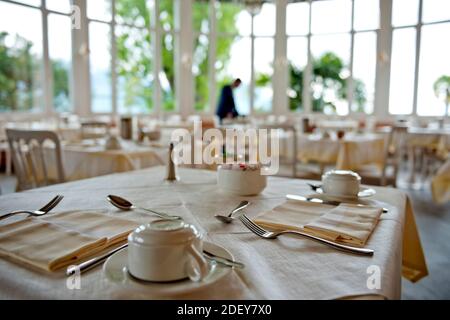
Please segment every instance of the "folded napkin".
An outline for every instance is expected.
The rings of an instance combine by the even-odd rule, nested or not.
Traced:
[[[42,218],[31,217],[9,224],[0,226],[0,253],[47,271],[53,271],[77,262],[81,259],[96,253],[110,246],[125,240],[130,232],[137,227],[139,223],[109,216],[96,212],[66,212]]]
[[[341,204],[336,207],[319,203],[290,200],[260,216],[254,221],[262,226],[273,229],[284,230],[298,230],[323,238],[356,246],[364,246],[375,227],[382,212],[382,208],[371,207],[367,206],[363,207],[352,204]]]

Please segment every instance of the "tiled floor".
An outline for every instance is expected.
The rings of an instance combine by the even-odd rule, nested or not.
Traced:
[[[428,184],[424,184],[422,191],[415,191],[404,188],[402,190],[408,193],[412,199],[416,220],[419,230],[426,257],[430,275],[415,284],[403,279],[402,292],[402,299],[450,299],[450,203],[443,205],[437,205],[432,202]],[[13,177],[0,174],[0,187],[3,194],[13,192],[15,187],[15,178]],[[405,173],[399,178],[405,177]]]

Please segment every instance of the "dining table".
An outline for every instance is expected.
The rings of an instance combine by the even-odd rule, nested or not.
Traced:
[[[425,149],[434,149],[437,155],[445,158],[448,152],[450,152],[450,127],[438,128],[409,127],[407,131],[406,147],[408,151],[410,162],[411,171],[410,173],[409,182],[413,185],[416,181],[416,169],[418,162],[418,153],[422,155]]]
[[[346,132],[357,131],[359,125],[358,121],[354,120],[321,120],[317,122],[316,126],[323,132],[329,131],[331,132],[344,131]]]
[[[299,134],[297,138],[297,158],[304,163],[310,162],[314,162],[318,163],[322,166],[329,165],[333,165],[340,170],[356,170],[365,165],[376,165],[383,166],[386,159],[386,153],[385,149],[386,135],[371,133],[348,133],[340,139],[335,135],[324,135],[321,133],[315,133],[311,134]],[[285,139],[280,141],[280,154],[286,154],[290,159],[290,145],[289,141]]]
[[[165,164],[168,158],[168,146],[157,142],[139,143],[129,140],[120,140],[121,148],[116,150],[110,150],[105,147],[106,139],[86,139],[72,142],[62,141],[62,156],[65,175],[67,181],[79,180],[109,174],[134,170],[142,169]],[[46,162],[49,167],[49,177],[56,177],[56,166],[54,150],[53,146],[49,145],[44,154]]]
[[[387,208],[387,213],[382,214],[366,245],[375,251],[374,256],[361,256],[336,250],[305,238],[286,236],[273,240],[262,239],[251,232],[238,220],[228,225],[216,220],[213,215],[227,213],[243,200],[247,200],[251,203],[244,211],[247,216],[253,219],[262,213],[286,202],[286,194],[307,196],[313,193],[305,180],[276,177],[268,177],[267,188],[257,196],[245,197],[225,193],[217,184],[217,172],[197,169],[177,168],[179,180],[172,182],[165,181],[166,167],[159,166],[146,169],[115,174],[61,184],[0,196],[0,212],[6,213],[14,210],[39,208],[43,203],[57,194],[65,195],[63,201],[47,215],[48,219],[63,214],[69,215],[85,211],[94,211],[103,217],[104,224],[109,219],[126,219],[141,225],[158,219],[142,210],[122,211],[110,205],[106,199],[109,194],[120,195],[139,205],[182,217],[185,222],[196,226],[202,233],[205,241],[222,247],[229,251],[235,259],[245,264],[245,269],[230,269],[225,276],[206,286],[199,285],[198,290],[172,291],[161,294],[151,289],[151,285],[142,284],[137,288],[128,286],[126,282],[118,283],[105,276],[104,267],[100,266],[82,274],[79,287],[69,287],[64,268],[50,272],[31,267],[27,264],[2,254],[0,258],[0,299],[7,299],[343,299],[400,299],[402,275],[410,281],[416,282],[428,274],[426,263],[410,200],[406,194],[397,189],[374,187],[376,194],[362,203]],[[0,222],[0,229],[22,219],[26,216],[14,216]],[[378,270],[379,286],[369,285],[373,270]]]

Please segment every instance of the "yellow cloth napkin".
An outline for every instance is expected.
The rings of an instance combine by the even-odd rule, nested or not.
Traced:
[[[130,232],[140,225],[136,222],[113,217],[96,212],[66,212],[42,218],[28,218],[9,224],[0,226],[0,253],[47,271],[53,271],[77,262],[81,259],[100,251],[112,245],[125,240]]]
[[[264,213],[254,221],[260,225],[274,229],[281,229],[300,230],[319,237],[356,246],[364,246],[375,227],[382,212],[382,208],[370,207],[362,207],[351,204],[341,204],[336,207],[318,203],[290,200],[270,211]]]

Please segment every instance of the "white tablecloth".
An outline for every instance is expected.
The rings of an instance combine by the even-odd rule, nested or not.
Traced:
[[[401,295],[402,249],[404,230],[414,236],[407,241],[418,241],[413,215],[406,197],[402,192],[393,189],[377,188],[377,194],[371,202],[378,203],[389,209],[389,213],[383,215],[367,246],[375,250],[374,257],[357,256],[336,251],[313,241],[287,236],[274,240],[263,240],[251,233],[237,221],[229,225],[222,224],[214,218],[214,214],[229,212],[242,198],[228,195],[221,192],[216,185],[216,176],[214,172],[184,169],[178,170],[181,181],[171,184],[163,181],[166,171],[164,167],[130,172],[63,184],[0,197],[0,213],[20,208],[37,208],[57,192],[66,196],[54,212],[82,209],[106,210],[108,214],[143,222],[151,220],[150,216],[137,212],[119,212],[108,204],[105,198],[109,193],[121,195],[140,205],[183,216],[186,221],[195,224],[206,233],[206,240],[219,244],[231,251],[236,258],[246,264],[245,270],[234,270],[224,279],[215,285],[188,295],[181,294],[175,298],[210,299],[244,299],[328,299],[366,295],[376,295],[397,300]],[[100,267],[82,276],[80,290],[67,290],[65,277],[62,271],[51,275],[31,270],[9,260],[0,259],[0,298],[43,298],[62,299],[121,298],[128,299],[150,297],[111,284],[104,277]],[[266,190],[259,196],[246,198],[253,204],[245,211],[249,216],[253,217],[284,202],[286,193],[309,194],[305,181],[285,178],[270,178]],[[367,287],[368,269],[379,266],[381,278],[381,289],[371,289]],[[423,259],[419,241],[419,249],[413,252]]]
[[[425,148],[436,148],[439,153],[444,154],[450,150],[450,129],[438,129],[416,128],[409,128],[408,131],[407,144],[410,148],[414,147]]]
[[[372,134],[361,134],[363,135],[350,134],[346,135],[343,140],[338,140],[334,135],[329,138],[324,138],[320,135],[314,134],[300,134],[297,139],[298,159],[304,162],[314,161],[323,164],[336,165],[337,169],[354,170],[358,169],[361,165],[374,164],[382,166],[385,160],[385,136]],[[288,132],[281,136],[280,149],[280,154],[285,156],[289,159],[292,159],[292,133]]]
[[[98,176],[141,169],[164,164],[168,159],[168,147],[139,146],[130,141],[122,141],[122,150],[105,150],[102,143],[89,146],[88,144],[84,146],[77,143],[69,144],[63,144],[62,153],[64,170],[66,177],[66,181],[71,181],[95,177]],[[47,150],[46,155],[47,160],[50,164],[50,176],[56,175],[56,168],[54,165],[54,154],[51,150]]]

